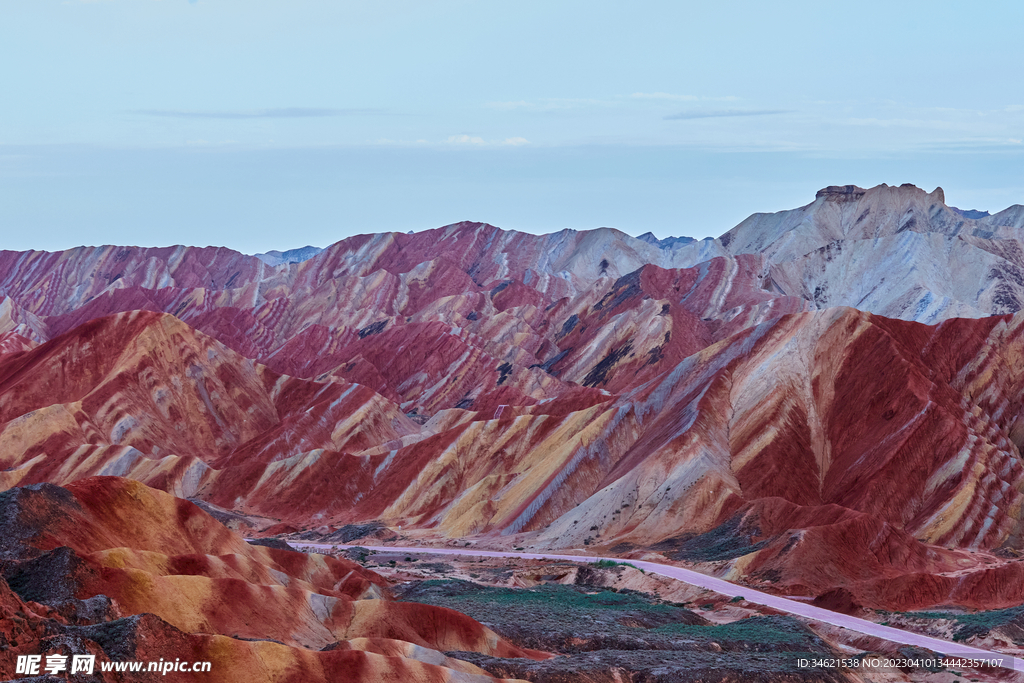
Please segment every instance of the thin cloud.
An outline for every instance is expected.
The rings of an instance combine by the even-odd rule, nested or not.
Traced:
[[[156,109],[136,110],[132,113],[155,117],[188,119],[226,119],[230,120],[253,119],[317,118],[380,114],[384,110],[365,108],[314,108],[291,107],[248,110],[231,110],[211,111],[189,110],[168,110]]]
[[[839,122],[849,125],[857,126],[880,127],[884,128],[899,127],[919,129],[944,130],[952,130],[957,129],[970,130],[975,128],[969,124],[958,123],[953,121],[919,119],[897,118],[884,119],[878,118],[849,118]]]
[[[756,116],[765,116],[789,113],[789,110],[691,110],[669,115],[664,117],[665,120],[688,120],[714,118],[749,117]]]
[[[484,106],[488,108],[508,111],[513,110],[519,110],[543,112],[591,108],[605,108],[618,106],[618,102],[597,99],[579,98],[546,98],[535,101],[527,101],[523,100],[513,101],[487,102]]]
[[[536,108],[536,105],[530,102],[523,100],[517,101],[489,102],[485,104],[486,107],[494,109],[505,110]]]
[[[676,94],[661,92],[635,92],[629,95],[616,95],[610,99],[588,98],[545,98],[536,100],[494,101],[485,103],[484,107],[505,111],[555,112],[567,110],[598,109],[609,109],[627,106],[630,100],[657,103],[686,102],[737,102],[740,98],[734,96],[714,97]]]
[[[741,99],[735,96],[710,97],[706,96],[683,95],[661,92],[643,93],[645,92],[635,92],[628,96],[632,99],[652,100],[667,101],[685,101],[689,102],[704,101],[733,102]]]
[[[482,138],[475,136],[471,136],[462,134],[464,135],[455,135],[451,136],[447,139],[447,143],[451,144],[470,145],[482,145],[486,143]]]
[[[521,146],[530,144],[526,138],[520,137],[512,137],[501,140],[495,140],[489,141],[477,136],[472,136],[463,134],[450,136],[444,143],[454,145],[479,146]]]
[[[628,96],[633,99],[663,100],[676,101],[699,101],[701,98],[691,95],[677,95],[661,92],[646,93],[636,92]]]
[[[1017,138],[982,138],[981,137],[922,144],[914,147],[914,149],[925,151],[988,153],[998,153],[1003,152],[1018,155],[1023,151],[1024,140]]]

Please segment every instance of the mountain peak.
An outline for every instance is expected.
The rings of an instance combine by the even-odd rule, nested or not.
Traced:
[[[263,253],[253,255],[270,266],[277,266],[283,264],[291,264],[300,263],[313,257],[320,253],[324,249],[308,245],[307,246],[283,251],[273,250]]]
[[[823,198],[834,201],[855,201],[863,197],[867,194],[872,194],[881,191],[888,191],[898,193],[924,193],[933,199],[945,204],[944,190],[938,186],[933,192],[929,193],[911,183],[905,183],[897,187],[883,183],[867,190],[855,185],[840,185],[828,186],[816,192],[816,199]]]
[[[842,186],[828,186],[820,190],[816,194],[816,198],[822,198],[838,200],[856,200],[863,196],[867,191],[855,185],[844,185]]]
[[[655,236],[652,232],[647,232],[637,237],[637,239],[653,245],[661,249],[672,249],[678,246],[686,245],[696,241],[694,238],[683,236],[678,237],[672,236],[660,239]]]
[[[966,218],[978,220],[979,219],[988,217],[992,214],[987,210],[967,209],[961,209],[957,207],[950,207],[951,210]]]

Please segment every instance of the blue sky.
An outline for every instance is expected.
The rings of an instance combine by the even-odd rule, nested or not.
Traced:
[[[468,218],[532,232],[611,226],[633,234],[717,236],[751,213],[800,207],[826,184],[914,183],[929,190],[941,184],[951,204],[995,211],[1024,200],[1024,100],[1018,32],[1024,21],[1024,4],[1017,2],[787,3],[397,1],[287,0],[0,0],[0,249],[57,249],[83,244],[216,244],[251,252],[331,242],[359,232],[425,229]]]

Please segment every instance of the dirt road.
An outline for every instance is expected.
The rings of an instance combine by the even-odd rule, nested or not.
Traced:
[[[629,564],[646,571],[688,583],[732,597],[740,595],[749,602],[766,606],[784,612],[894,642],[934,651],[950,657],[998,660],[997,666],[1024,672],[1024,660],[999,653],[910,632],[821,608],[803,602],[769,594],[734,584],[724,580],[687,569],[646,561],[628,560]],[[540,553],[487,551],[472,549],[381,546],[357,546],[380,552],[389,552],[545,560],[593,563],[603,560],[624,562],[620,557],[581,556]],[[296,548],[344,549],[356,546],[294,542],[289,544]]]

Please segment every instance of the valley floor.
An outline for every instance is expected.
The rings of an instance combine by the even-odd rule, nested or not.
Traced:
[[[291,542],[302,550],[340,554],[392,580],[397,598],[452,608],[471,616],[520,646],[557,653],[561,656],[544,662],[505,660],[449,651],[448,656],[461,657],[497,675],[537,681],[558,681],[571,672],[575,680],[604,681],[608,672],[621,671],[624,680],[677,681],[697,680],[714,670],[732,673],[741,680],[927,681],[931,682],[1024,680],[1024,667],[1018,658],[1015,672],[1002,668],[990,669],[886,667],[835,670],[802,668],[799,661],[826,658],[924,658],[948,642],[814,607],[806,603],[764,594],[733,585],[725,593],[663,575],[679,569],[638,560],[618,562],[610,558],[594,563],[464,548],[339,545]],[[958,643],[944,652],[992,656],[983,650]],[[783,610],[760,603],[780,599]],[[705,585],[719,581],[704,575]]]

